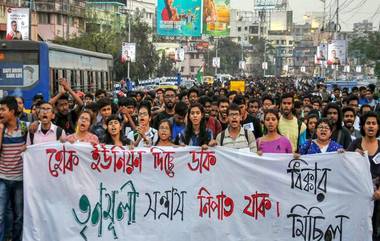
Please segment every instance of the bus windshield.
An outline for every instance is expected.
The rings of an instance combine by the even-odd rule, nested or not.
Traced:
[[[0,53],[0,87],[5,88],[27,88],[32,86],[38,82],[39,78],[39,55],[38,51],[20,51],[2,50]]]

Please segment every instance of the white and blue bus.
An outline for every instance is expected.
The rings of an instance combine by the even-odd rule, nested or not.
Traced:
[[[46,42],[26,41],[0,41],[0,89],[2,94],[21,96],[25,99],[25,107],[30,108],[33,97],[37,94],[42,94],[45,100],[49,100],[51,96],[57,93],[59,88],[58,79],[62,77],[66,78],[73,88],[85,92],[89,91],[93,92],[98,89],[111,90],[113,85],[112,80],[113,59],[112,55],[89,51],[55,44]]]

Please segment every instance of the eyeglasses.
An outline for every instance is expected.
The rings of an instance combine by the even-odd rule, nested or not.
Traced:
[[[82,116],[82,117],[79,118],[79,120],[89,122],[91,122],[91,119],[87,118]]]
[[[171,129],[169,127],[161,126],[160,125],[159,130],[167,130],[167,131]]]
[[[44,113],[48,113],[52,111],[52,108],[40,108],[39,111]]]
[[[228,116],[232,117],[236,117],[240,116],[240,113],[229,113]]]
[[[318,126],[317,129],[322,130],[330,130],[330,127],[328,126]]]

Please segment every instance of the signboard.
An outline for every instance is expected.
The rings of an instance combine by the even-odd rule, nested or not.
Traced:
[[[216,68],[220,68],[220,57],[213,57],[212,64],[213,67]]]
[[[157,11],[157,31],[159,35],[170,36],[195,36],[199,37],[202,33],[202,0],[158,0]]]
[[[270,10],[275,9],[277,4],[277,0],[255,0],[254,5],[255,10]]]
[[[183,62],[185,58],[185,52],[184,48],[177,48],[176,51],[175,60],[179,62]]]
[[[204,0],[203,4],[203,15],[204,33],[212,36],[223,37],[229,36],[230,14],[230,0]]]
[[[362,71],[362,66],[359,65],[355,67],[357,68],[355,69],[357,73],[361,73]]]
[[[239,61],[239,69],[244,70],[246,67],[246,62],[244,61]]]
[[[315,60],[315,64],[324,65],[325,65],[326,61],[327,61],[328,51],[328,45],[326,44],[321,44],[317,47],[317,51]]]
[[[29,19],[30,9],[28,8],[8,8],[6,9],[7,15],[7,29],[6,40],[28,40],[30,35],[29,32],[29,25],[30,17]]]
[[[347,41],[345,40],[333,40],[328,46],[328,57],[327,64],[330,65],[345,65],[346,63],[347,45]]]
[[[306,73],[306,67],[305,66],[301,66],[301,72]]]
[[[237,81],[230,81],[230,91],[237,91],[243,93],[245,92],[245,82],[244,80],[241,80]]]
[[[267,62],[263,62],[262,64],[262,68],[263,70],[267,70],[268,68],[268,63]]]
[[[136,62],[136,45],[135,43],[131,43],[123,42],[122,45],[122,62]]]
[[[8,87],[20,87],[24,88],[29,87],[33,85],[38,82],[39,76],[39,65],[32,65],[17,63],[0,63],[0,86]]]
[[[300,159],[293,159],[293,155],[281,154],[258,156],[254,154],[223,148],[204,150],[195,147],[138,149],[130,150],[113,146],[92,146],[84,144],[62,144],[57,142],[29,147],[24,154],[24,218],[23,241],[62,240],[78,241],[121,240],[146,241],[201,240],[205,241],[226,240],[294,241],[315,240],[371,240],[371,216],[373,212],[373,187],[368,159],[357,153],[328,153],[304,156]]]

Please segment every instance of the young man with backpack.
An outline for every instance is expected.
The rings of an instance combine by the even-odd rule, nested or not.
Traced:
[[[33,133],[29,132],[27,139],[27,145],[31,145],[36,144],[48,142],[60,140],[60,138],[66,136],[65,131],[60,127],[53,124],[52,121],[55,117],[54,110],[53,106],[48,102],[43,102],[40,106],[40,108],[37,114],[38,115],[39,123],[37,130]]]
[[[218,134],[216,141],[219,146],[223,146],[236,149],[245,149],[251,152],[256,153],[257,151],[256,140],[253,132],[248,130],[241,127],[241,112],[240,107],[236,104],[232,103],[227,111],[228,121],[228,126],[225,130]]]
[[[23,214],[23,166],[22,153],[25,149],[26,140],[28,133],[28,127],[26,122],[22,121],[18,118],[18,106],[16,98],[12,96],[8,96],[0,100],[0,240],[4,240],[5,230],[5,220],[8,207],[11,207],[13,215],[12,231],[13,241],[22,241]]]

